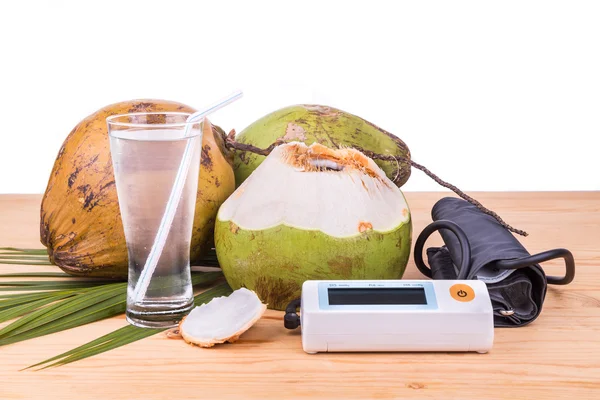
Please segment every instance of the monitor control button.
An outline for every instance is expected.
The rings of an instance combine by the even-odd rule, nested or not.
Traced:
[[[450,287],[450,293],[453,298],[458,301],[463,302],[467,302],[471,301],[475,298],[475,294],[473,289],[469,286],[465,284],[456,284]]]

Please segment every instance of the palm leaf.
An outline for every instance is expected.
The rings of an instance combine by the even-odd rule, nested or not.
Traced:
[[[128,325],[76,348],[31,366],[25,369],[32,368],[47,364],[43,369],[67,364],[102,353],[165,331],[167,329],[151,329],[139,328],[132,325]],[[230,294],[233,290],[225,283],[221,283],[214,287],[209,289],[202,293],[195,296],[195,305],[197,306],[205,303],[216,297]]]
[[[34,265],[41,265],[39,266],[46,265],[46,266],[53,265],[48,261],[42,261],[36,262],[38,261],[32,262],[34,261],[8,260],[0,260],[0,263],[4,264],[21,265],[29,265],[27,266]]]
[[[45,306],[53,302],[61,300],[66,298],[72,296],[72,294],[68,292],[60,292],[57,294],[50,295],[44,297],[37,300],[30,301],[12,306],[4,309],[0,313],[0,323],[22,316],[43,306]]]
[[[32,294],[19,295],[0,300],[0,319],[7,320],[19,316],[20,318],[0,330],[0,346],[6,345],[65,330],[125,313],[127,282],[96,284],[92,282],[81,282],[77,289],[69,292],[55,290]],[[204,272],[200,273],[192,273],[192,286],[205,286],[213,283],[222,276],[222,272]],[[38,281],[27,287],[19,286],[16,289],[47,287]],[[59,288],[72,288],[74,285],[64,285],[71,282],[58,282],[52,287]],[[12,282],[5,282],[9,289],[16,290],[9,286]],[[57,296],[51,301],[53,293]]]
[[[86,309],[79,311],[68,316],[40,326],[32,329],[21,329],[15,333],[6,335],[3,339],[0,339],[0,346],[14,343],[39,337],[73,328],[94,322],[117,315],[122,314],[125,310],[125,299],[109,298],[93,305]]]
[[[123,293],[123,284],[113,284],[98,288],[94,288],[87,291],[87,295],[80,295],[68,298],[61,302],[56,303],[48,307],[37,310],[0,330],[0,340],[35,328],[59,319],[63,317],[83,311],[87,308],[101,304],[105,301]]]
[[[37,261],[35,262],[43,261],[47,261],[48,259],[47,257],[35,256],[31,256],[11,255],[7,255],[4,253],[0,253],[0,259],[5,260],[10,260]]]
[[[15,320],[0,329],[0,346],[23,341],[73,328],[125,313],[126,303],[127,282],[123,282],[98,278],[77,277],[61,272],[15,272],[17,273],[0,274],[0,278],[9,278],[0,282],[0,323]],[[155,334],[164,330],[156,329],[143,329],[129,325],[64,354],[45,361],[40,364],[56,361],[52,366],[62,365],[113,349]],[[0,249],[0,264],[6,264],[34,266],[41,265],[51,265],[46,249],[34,249],[4,247]],[[212,285],[223,276],[221,271],[209,272],[199,272],[192,270],[192,285],[196,288]],[[217,296],[232,292],[225,282],[195,296],[195,304],[201,304]],[[219,267],[215,251],[211,249],[198,264],[204,267]],[[13,280],[13,278],[28,278],[31,280]]]
[[[77,278],[68,274],[60,272],[20,272],[18,273],[0,274],[0,278],[6,278],[27,277],[48,277],[71,278]]]
[[[49,259],[48,254],[46,249],[29,249],[9,247],[0,247],[0,264],[25,265],[52,265]]]
[[[0,284],[0,292],[5,291],[11,292],[16,291],[34,291],[66,289],[81,289],[99,286],[102,287],[107,285],[110,283],[102,282],[96,282],[92,281],[84,282],[75,281],[59,282],[38,281],[36,284],[28,285],[9,285],[10,281]]]
[[[86,287],[95,286],[100,286],[109,284],[113,284],[116,282],[113,280],[87,279],[88,280],[72,280],[68,280],[46,281],[34,281],[30,280],[24,281],[12,281],[0,282],[0,286],[10,288],[10,287],[19,288],[16,290],[25,290],[22,288],[29,287],[51,286],[54,288],[62,288],[74,286],[83,285]],[[119,284],[123,284],[120,281]]]
[[[0,251],[6,252],[21,253],[26,254],[41,255],[48,256],[47,249],[27,249],[23,248],[7,247],[0,247]]]
[[[4,294],[0,294],[0,310],[1,310],[24,303],[31,301],[37,300],[42,298],[52,296],[57,293],[60,293],[60,291],[48,291],[44,292],[30,293]],[[73,289],[68,291],[62,291],[65,292],[74,293]]]

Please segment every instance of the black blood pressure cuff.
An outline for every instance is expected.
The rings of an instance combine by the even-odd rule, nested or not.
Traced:
[[[533,321],[540,314],[546,291],[546,283],[544,273],[539,267],[533,266],[528,269],[510,270],[510,274],[505,277],[499,276],[495,279],[490,277],[489,273],[484,276],[479,276],[471,270],[466,279],[479,279],[485,281],[492,303],[494,314],[494,326],[523,326]],[[433,279],[457,279],[457,270],[447,247],[432,247],[427,249],[427,256]],[[481,269],[487,272],[493,272],[493,267],[483,265]]]
[[[517,327],[529,324],[540,315],[545,298],[548,284],[557,284],[562,285],[570,283],[574,277],[575,266],[571,253],[565,249],[555,249],[532,256],[514,236],[493,217],[483,212],[470,203],[461,199],[447,197],[438,201],[432,209],[432,218],[434,222],[424,229],[415,244],[415,261],[420,271],[433,279],[478,279],[486,283],[494,311],[494,324],[498,327]],[[564,258],[568,273],[563,277],[547,277],[539,263],[556,258]],[[427,238],[435,231],[439,231],[445,244],[440,247],[431,247],[427,249],[427,258],[430,269],[425,266],[422,257],[423,246]]]

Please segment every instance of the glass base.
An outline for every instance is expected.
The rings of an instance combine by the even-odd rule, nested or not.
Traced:
[[[143,328],[169,328],[176,327],[185,316],[193,309],[194,305],[193,300],[187,304],[178,308],[158,309],[153,307],[144,309],[138,307],[126,309],[126,320],[132,325]]]

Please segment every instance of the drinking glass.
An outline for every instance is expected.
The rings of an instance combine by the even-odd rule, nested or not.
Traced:
[[[118,200],[128,253],[128,276],[126,318],[130,324],[141,327],[164,328],[176,326],[181,319],[190,312],[194,304],[190,268],[190,247],[198,183],[203,122],[186,122],[190,114],[175,112],[117,114],[107,118],[111,154]],[[185,150],[190,151],[191,146],[191,161],[180,198],[175,199],[177,208],[162,251],[143,296],[134,297],[135,290],[157,235]]]

